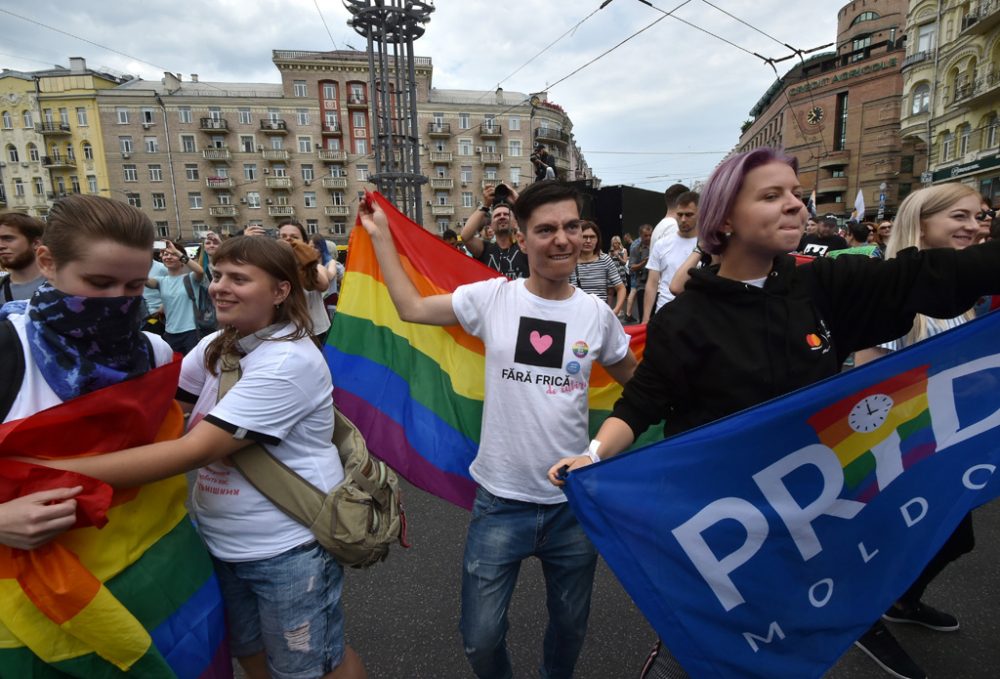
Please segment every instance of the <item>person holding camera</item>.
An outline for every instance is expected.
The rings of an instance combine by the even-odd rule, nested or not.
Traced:
[[[529,158],[535,169],[535,181],[539,181],[551,179],[556,179],[554,163],[552,156],[548,153],[544,144],[538,143],[535,147],[534,152]]]
[[[184,284],[184,278],[190,275],[193,288],[200,285],[204,275],[203,269],[196,259],[192,259],[169,239],[154,242],[154,249],[160,250],[163,270],[151,271],[145,287],[158,289],[161,299],[165,325],[164,339],[176,353],[187,354],[198,342],[200,337],[195,318],[194,307]]]
[[[466,221],[461,233],[461,240],[472,256],[510,279],[527,278],[530,272],[527,258],[517,242],[515,236],[512,211],[512,203],[517,200],[518,193],[501,182],[496,187],[488,186],[483,190],[483,201],[477,209]],[[495,236],[495,242],[488,242],[479,235],[481,231],[488,223],[492,225]]]

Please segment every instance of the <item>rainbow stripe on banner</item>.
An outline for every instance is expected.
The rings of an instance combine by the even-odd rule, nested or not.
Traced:
[[[0,545],[0,677],[79,677],[89,679],[119,676],[126,673],[145,678],[217,679],[232,677],[221,596],[210,559],[185,510],[186,480],[181,476],[112,494],[106,484],[77,475],[86,489],[78,500],[78,525],[47,544],[30,552]],[[183,415],[173,399],[181,362],[177,361],[142,376],[92,393],[0,427],[0,457],[29,454],[41,458],[73,457],[175,438],[183,432]],[[0,502],[45,488],[77,484],[62,471],[8,461],[0,469]]]
[[[369,236],[358,221],[351,235],[346,271],[336,313],[324,350],[335,384],[334,399],[338,407],[363,433],[370,450],[413,484],[459,506],[471,508],[476,485],[467,472],[479,445],[484,391],[485,354],[483,344],[458,326],[434,327],[401,321],[385,287]],[[455,249],[408,219],[380,194],[373,197],[385,211],[403,267],[422,295],[449,293],[460,286],[501,275]],[[590,420],[592,432],[607,417],[622,388],[597,364],[592,371],[589,396],[591,405]],[[645,326],[629,328],[633,352],[640,358],[645,340]],[[656,427],[641,443],[663,438]]]
[[[809,418],[808,422],[816,431],[821,442],[835,452],[844,470],[845,482],[845,498],[867,503],[898,474],[933,454],[936,449],[927,398],[927,380],[928,366],[921,366],[895,376],[839,401]],[[876,459],[902,461],[891,468],[883,464],[883,483],[876,476]]]

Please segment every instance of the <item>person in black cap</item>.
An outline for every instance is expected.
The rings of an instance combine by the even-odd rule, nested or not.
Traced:
[[[535,168],[535,181],[539,181],[547,179],[555,179],[556,177],[554,166],[554,161],[548,153],[544,144],[538,143],[535,147],[534,152],[531,156],[530,159]]]
[[[818,257],[826,256],[829,252],[848,248],[846,240],[836,233],[837,227],[837,216],[829,212],[818,222],[815,234],[805,234],[800,241],[797,251],[803,254]]]

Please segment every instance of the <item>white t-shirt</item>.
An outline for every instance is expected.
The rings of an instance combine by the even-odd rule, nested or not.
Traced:
[[[219,377],[208,373],[204,361],[206,347],[218,333],[211,333],[184,357],[179,387],[197,398],[188,426],[193,427],[204,418],[228,431],[247,430],[247,435],[320,490],[326,491],[342,481],[344,475],[336,447],[332,443],[333,421],[331,372],[309,337],[293,341],[242,342],[249,353],[241,359],[242,377],[217,404]],[[315,539],[309,530],[279,510],[223,459],[199,469],[192,499],[192,509],[211,554],[224,561],[246,561],[272,557]],[[293,331],[290,325],[275,332],[278,337]]]
[[[650,246],[651,247],[664,237],[671,235],[676,234],[678,230],[678,226],[677,221],[672,217],[666,216],[655,226],[651,235]]]
[[[317,335],[325,333],[331,327],[331,320],[324,301],[325,291],[310,291],[305,292],[308,311],[312,322],[312,334]]]
[[[453,294],[453,308],[465,330],[483,341],[486,351],[483,423],[479,451],[470,468],[471,476],[488,491],[503,498],[552,505],[566,500],[564,493],[546,480],[547,468],[566,455],[581,454],[588,445],[588,385],[593,361],[609,366],[623,359],[629,350],[628,338],[608,304],[576,288],[569,299],[556,301],[540,298],[527,290],[524,278],[511,281],[498,278],[459,287]]]
[[[651,249],[646,269],[660,271],[660,276],[656,306],[654,312],[659,310],[663,305],[673,300],[675,296],[669,289],[670,283],[682,264],[691,254],[697,244],[697,237],[681,238],[679,232],[658,241]]]
[[[39,370],[30,351],[26,335],[27,315],[11,314],[8,318],[12,323],[20,340],[25,361],[25,372],[21,388],[4,422],[25,418],[45,409],[61,404],[62,400],[50,387]],[[153,349],[155,365],[160,366],[169,363],[173,356],[173,350],[158,336],[145,332]]]

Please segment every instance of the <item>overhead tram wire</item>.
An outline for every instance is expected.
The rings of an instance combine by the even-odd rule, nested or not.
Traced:
[[[325,29],[336,51],[339,51],[339,47],[334,39],[324,16],[319,5],[318,0],[314,0],[314,4],[322,22]]]

